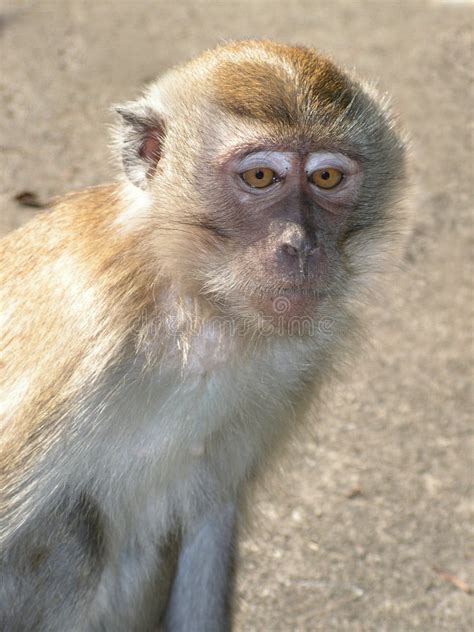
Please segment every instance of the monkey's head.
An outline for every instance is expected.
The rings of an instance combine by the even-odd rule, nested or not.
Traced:
[[[404,148],[384,104],[380,104],[375,95],[313,50],[264,42],[242,42],[224,46],[170,72],[149,88],[143,98],[118,108],[123,120],[120,135],[122,163],[138,200],[123,217],[131,226],[145,219],[149,228],[152,259],[155,253],[166,276],[190,293],[241,317],[277,319],[316,315],[326,304],[343,301],[374,263],[374,254],[385,251],[397,226],[396,197],[404,176]]]

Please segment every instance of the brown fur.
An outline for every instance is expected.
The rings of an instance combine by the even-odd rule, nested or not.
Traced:
[[[334,110],[342,112],[350,102],[351,85],[347,78],[327,59],[304,47],[286,47],[270,42],[265,44],[265,51],[270,54],[270,60],[249,61],[242,66],[241,57],[253,49],[254,45],[250,42],[243,42],[229,48],[236,58],[231,61],[224,61],[220,64],[214,77],[218,103],[224,108],[235,114],[246,116],[267,122],[293,124],[301,120],[301,113],[306,111],[309,116],[316,108],[332,106]],[[295,76],[290,76],[285,67],[280,63],[283,59],[293,71]],[[277,69],[272,61],[273,55],[278,61]]]
[[[82,389],[93,388],[101,373],[111,362],[118,361],[128,339],[133,346],[138,331],[153,300],[156,277],[149,268],[144,245],[145,234],[125,235],[114,229],[113,223],[121,207],[117,184],[95,188],[67,196],[50,211],[43,213],[25,227],[9,235],[0,245],[0,259],[11,264],[0,269],[1,294],[33,306],[33,310],[21,306],[4,325],[0,351],[2,365],[1,386],[5,393],[13,389],[19,376],[28,375],[28,387],[21,402],[5,420],[0,448],[1,478],[4,491],[2,501],[8,505],[11,500],[8,491],[17,489],[19,469],[26,476],[47,453],[49,445],[58,441],[71,429],[75,399]],[[53,272],[44,262],[60,262],[65,253],[68,259]],[[84,296],[93,288],[95,299],[83,307]],[[5,505],[0,510],[5,516]]]

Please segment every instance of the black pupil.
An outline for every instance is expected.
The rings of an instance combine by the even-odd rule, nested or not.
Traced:
[[[262,179],[264,176],[264,172],[260,170],[255,172],[255,177],[258,179]]]
[[[320,177],[324,180],[328,180],[331,176],[331,174],[327,171],[323,171],[325,172],[322,172]]]

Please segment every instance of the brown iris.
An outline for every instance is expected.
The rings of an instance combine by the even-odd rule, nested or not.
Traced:
[[[256,188],[264,188],[272,184],[275,180],[275,172],[268,168],[258,167],[246,171],[241,174],[241,176],[247,185]]]
[[[342,180],[343,176],[342,172],[334,168],[329,167],[321,169],[315,171],[310,175],[310,179],[317,187],[325,189],[331,189],[337,186]]]

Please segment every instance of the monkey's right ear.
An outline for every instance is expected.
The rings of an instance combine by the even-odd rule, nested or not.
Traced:
[[[162,116],[148,106],[138,101],[116,106],[115,111],[121,116],[122,124],[117,135],[117,139],[125,173],[133,184],[143,189],[147,188],[149,180],[155,172],[162,154],[162,150],[165,133],[165,125]]]

